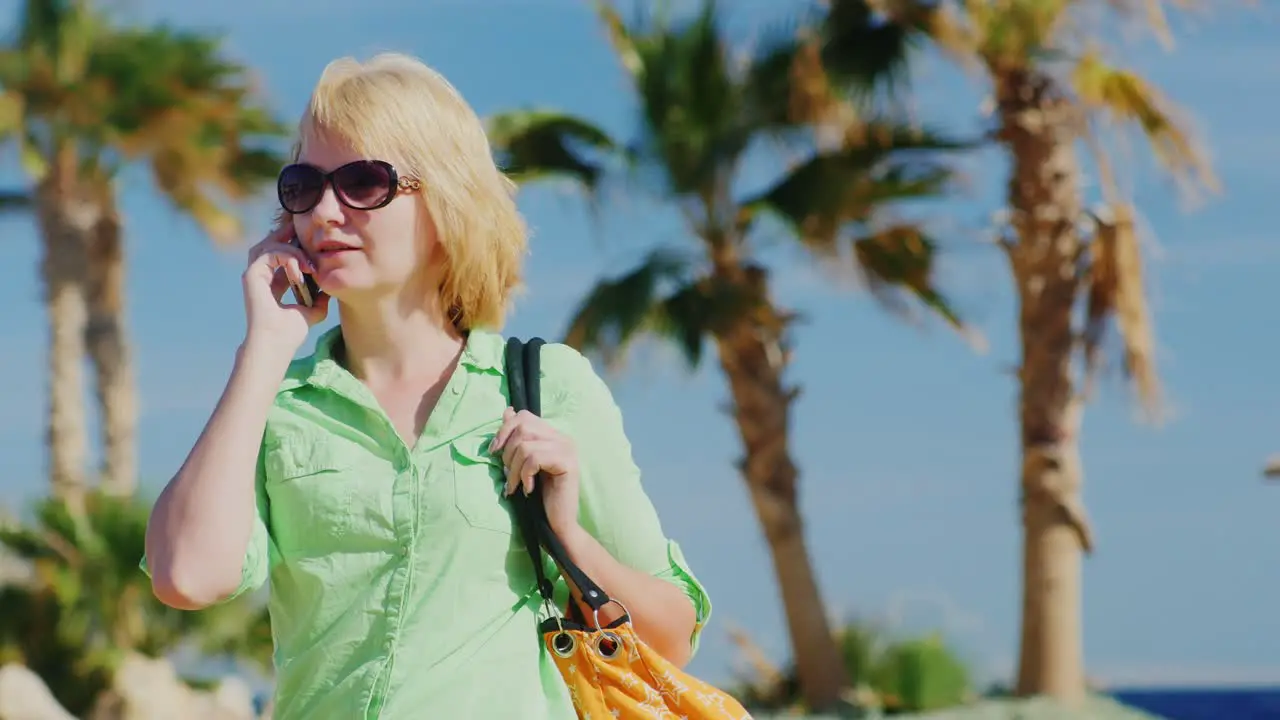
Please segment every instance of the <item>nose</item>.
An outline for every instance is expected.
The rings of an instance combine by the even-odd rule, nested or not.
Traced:
[[[313,225],[326,226],[341,224],[345,217],[345,212],[341,202],[337,199],[335,191],[331,183],[326,183],[321,197],[318,203],[310,212]]]

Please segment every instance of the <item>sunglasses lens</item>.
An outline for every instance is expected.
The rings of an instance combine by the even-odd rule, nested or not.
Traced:
[[[283,209],[292,213],[302,213],[311,209],[319,200],[323,192],[324,178],[318,169],[304,165],[290,165],[282,170],[278,179],[278,196]]]
[[[388,166],[374,161],[362,161],[347,165],[337,170],[334,176],[334,185],[347,203],[354,207],[362,209],[371,209],[381,205],[393,194],[392,174]]]

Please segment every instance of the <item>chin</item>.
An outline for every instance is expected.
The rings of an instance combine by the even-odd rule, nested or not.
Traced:
[[[357,294],[370,283],[360,281],[359,277],[352,277],[353,273],[338,271],[321,272],[316,275],[316,280],[321,289],[333,298],[341,300],[344,295]]]
[[[322,290],[332,298],[339,301],[348,301],[360,298],[370,298],[388,293],[396,285],[385,282],[380,282],[367,273],[342,270],[318,273],[316,280]]]

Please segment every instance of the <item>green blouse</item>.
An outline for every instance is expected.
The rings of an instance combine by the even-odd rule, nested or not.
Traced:
[[[502,336],[479,330],[470,333],[462,358],[415,446],[407,447],[366,387],[331,357],[340,327],[321,336],[313,355],[291,363],[268,418],[257,469],[258,515],[236,596],[270,581],[270,611],[275,644],[275,720],[378,718],[473,718],[574,719],[565,685],[537,635],[538,616],[545,612],[510,507],[502,496],[501,458],[486,451],[507,405]],[[548,343],[542,350],[543,417],[576,440],[581,468],[580,522],[618,561],[682,587],[696,609],[697,625],[690,642],[694,648],[711,611],[710,598],[688,567],[677,544],[665,536],[634,464],[618,407],[587,359],[568,346]],[[556,584],[562,609],[568,592],[562,579]],[[559,576],[549,562],[548,577]]]

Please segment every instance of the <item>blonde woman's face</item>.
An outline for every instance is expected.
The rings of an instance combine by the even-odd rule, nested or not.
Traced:
[[[367,210],[358,208],[378,204],[385,196],[385,178],[379,178],[380,169],[366,161],[383,161],[395,167],[395,159],[364,157],[345,143],[314,136],[305,144],[297,163],[327,174],[343,168],[319,188],[321,196],[314,200],[319,175],[306,169],[295,173],[300,182],[289,184],[289,170],[282,174],[282,193],[290,200],[288,187],[301,188],[297,207],[315,206],[292,216],[295,232],[316,266],[315,278],[322,290],[341,301],[356,300],[358,296],[396,292],[412,282],[429,281],[421,276],[431,270],[430,254],[437,251],[425,210],[416,193],[400,189],[386,205]]]

